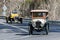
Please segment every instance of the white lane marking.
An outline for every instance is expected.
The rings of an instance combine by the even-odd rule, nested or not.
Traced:
[[[14,25],[7,24],[0,22],[2,24],[13,27],[17,28],[23,31],[28,32],[27,30],[20,28],[16,27],[18,26],[12,26]]]
[[[21,37],[18,39],[22,39],[27,38],[33,36],[31,35],[26,35],[28,36]]]
[[[26,30],[21,28],[21,29],[16,26],[10,25],[11,24],[6,24],[2,22],[0,22],[0,23],[5,25],[14,27],[26,32],[29,32]],[[20,37],[19,40],[25,38],[31,37],[33,35],[26,35],[28,36]],[[22,34],[24,33],[20,33],[18,34]]]

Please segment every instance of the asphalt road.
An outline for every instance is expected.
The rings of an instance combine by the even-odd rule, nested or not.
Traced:
[[[34,35],[28,35],[28,26],[29,28],[27,20],[24,20],[23,24],[18,23],[14,23],[10,24],[11,23],[7,24],[4,19],[0,19],[0,40],[60,40],[60,24],[50,24],[49,26],[50,30],[49,28],[49,34],[48,35],[44,35],[45,32],[38,32],[34,31],[33,34]]]

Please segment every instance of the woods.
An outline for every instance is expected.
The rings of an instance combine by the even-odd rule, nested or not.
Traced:
[[[26,0],[24,0],[28,2],[25,3],[26,6],[27,6],[28,3],[28,10],[27,10],[29,12],[30,10],[32,10],[32,9],[46,9],[49,10],[49,20],[59,21],[60,20],[60,1],[59,0],[33,0],[33,1],[30,1],[30,2]],[[26,7],[27,8],[27,7]],[[28,10],[29,10],[29,11]],[[29,13],[28,14],[29,14]]]
[[[8,9],[7,8],[7,13],[8,15],[11,11],[15,10],[19,11],[17,12],[23,15],[21,16],[23,16],[26,17],[24,16],[30,17],[31,16],[30,11],[30,10],[35,9],[45,9],[49,10],[49,20],[60,20],[60,1],[58,0],[6,0],[5,6],[6,5]],[[1,9],[0,14],[1,14],[3,10],[2,11],[3,4],[3,0],[2,1],[0,0],[0,9],[1,7],[0,11]]]

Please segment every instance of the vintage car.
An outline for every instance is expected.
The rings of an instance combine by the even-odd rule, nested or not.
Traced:
[[[31,22],[29,22],[29,34],[33,34],[33,32],[35,29],[38,33],[38,30],[40,32],[41,31],[45,31],[46,35],[48,35],[49,28],[48,17],[48,10],[31,10],[32,18]]]
[[[11,13],[10,14],[6,16],[6,23],[10,22],[11,24],[14,20],[14,22],[18,22],[22,23],[22,19],[24,19],[20,16],[21,15],[16,12],[13,12]]]

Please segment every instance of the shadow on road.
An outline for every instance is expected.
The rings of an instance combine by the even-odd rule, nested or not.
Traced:
[[[4,22],[2,23],[14,25],[15,26],[28,26],[28,23],[24,23],[20,24],[22,23],[17,23],[13,22],[12,24],[10,22],[8,23]]]
[[[25,36],[30,34],[28,34],[24,33],[26,34],[17,34],[15,35],[20,35]],[[32,35],[47,35],[45,34],[40,34],[36,33],[38,34],[31,34]]]

